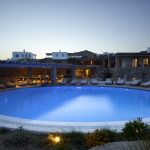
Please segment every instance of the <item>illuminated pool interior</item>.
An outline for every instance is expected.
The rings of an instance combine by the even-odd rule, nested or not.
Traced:
[[[121,88],[105,87],[96,87],[86,86],[82,87],[70,86],[60,86],[56,87],[25,88],[14,90],[6,91],[0,93],[0,114],[9,116],[27,119],[40,120],[48,121],[67,122],[87,122],[120,121],[133,119],[139,117],[145,118],[150,117],[150,93],[149,91],[130,89]]]

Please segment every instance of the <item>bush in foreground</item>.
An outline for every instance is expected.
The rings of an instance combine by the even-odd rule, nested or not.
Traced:
[[[62,136],[63,142],[71,145],[75,148],[78,149],[83,149],[81,148],[85,147],[85,133],[74,131],[73,131],[69,133],[63,133]]]
[[[104,129],[100,130],[95,130],[94,132],[86,134],[86,146],[88,146],[90,148],[94,147],[98,145],[103,145],[109,142],[112,142],[116,140],[116,135],[117,135],[116,131],[114,131],[107,129]]]
[[[140,118],[138,118],[132,121],[127,122],[122,130],[123,130],[123,133],[126,139],[129,140],[136,140],[145,139],[149,138],[150,132],[150,126],[143,122],[142,123],[142,119]]]
[[[150,137],[150,126],[142,122],[142,119],[135,119],[135,120],[127,122],[124,127],[121,133],[108,129],[96,130],[94,132],[90,133],[85,133],[74,131],[67,133],[48,133],[50,134],[35,133],[25,130],[21,128],[12,131],[5,128],[1,128],[0,131],[0,137],[1,139],[0,144],[5,147],[11,150],[17,148],[15,149],[19,149],[23,147],[25,149],[29,149],[50,150],[85,150],[99,145],[103,145],[107,143],[112,142],[127,140],[137,140],[141,139],[139,144],[141,148],[141,150],[146,150],[150,149]],[[58,139],[59,136],[59,141]],[[56,137],[56,142],[55,140]],[[134,145],[133,148],[134,150]]]
[[[4,146],[9,147],[21,147],[29,144],[32,143],[32,139],[31,141],[32,134],[28,131],[24,130],[21,128],[20,128],[16,130],[15,131],[10,133],[11,134],[6,134],[3,140],[3,142]]]
[[[3,127],[1,128],[0,129],[0,134],[5,134],[11,132],[8,128]]]

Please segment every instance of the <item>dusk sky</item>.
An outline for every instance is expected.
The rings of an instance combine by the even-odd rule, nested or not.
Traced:
[[[58,51],[60,50],[68,52],[74,52],[84,50],[89,50],[97,53],[110,52],[116,53],[117,52],[137,52],[148,49],[146,48],[150,46],[150,0],[0,0],[0,59],[4,59],[11,58],[12,51],[21,51],[25,49],[34,53],[37,54],[37,58],[44,58],[46,52]]]

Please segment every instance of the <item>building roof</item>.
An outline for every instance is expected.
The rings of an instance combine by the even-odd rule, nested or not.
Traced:
[[[86,50],[82,51],[73,53],[68,53],[69,56],[76,56],[89,57],[93,57],[97,54],[95,53],[94,53],[88,50]]]
[[[29,68],[27,67],[36,68],[50,68],[54,67],[59,68],[71,68],[73,67],[77,68],[75,67],[88,68],[86,67],[90,68],[94,68],[98,66],[94,65],[88,65],[84,66],[86,65],[69,64],[62,64],[48,63],[32,62],[23,62],[7,61],[0,61],[0,68],[22,68],[26,67]]]
[[[137,52],[139,53],[134,52],[128,53],[116,53],[116,56],[123,57],[139,57],[137,56],[142,57],[150,56],[150,53],[144,52],[146,51],[141,51],[143,52]]]
[[[146,51],[143,51],[139,52],[124,52],[112,54],[110,52],[108,56],[110,57],[118,56],[119,57],[146,57],[146,56],[150,57],[150,53],[149,53]],[[88,50],[83,50],[83,51],[71,53],[68,53],[69,56],[82,56],[82,58],[96,58],[96,57],[98,58],[107,56],[106,54],[101,54],[97,55],[97,54]],[[52,53],[46,53],[46,55],[52,55]]]
[[[93,57],[97,54],[95,53],[94,53],[88,50],[85,50],[83,51],[71,53],[68,53],[69,56],[76,56],[89,57]],[[46,55],[52,55],[52,53],[46,53]]]
[[[21,53],[30,54],[37,56],[37,55],[31,52],[25,51],[25,49],[22,51],[14,51],[11,53],[18,53],[23,54]]]

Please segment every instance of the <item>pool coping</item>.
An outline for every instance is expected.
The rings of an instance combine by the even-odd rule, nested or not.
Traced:
[[[100,129],[107,128],[118,131],[119,132],[121,131],[126,122],[130,121],[129,120],[121,121],[100,122],[62,122],[48,121],[44,121],[25,119],[19,118],[2,115],[0,115],[0,127],[4,127],[12,129],[15,129],[21,127],[28,130],[42,132],[69,132],[74,131],[87,132],[91,132],[95,130],[96,129]],[[150,125],[150,118],[143,118],[142,120],[149,125]]]
[[[43,121],[27,119],[20,118],[3,115],[0,115],[0,127],[4,127],[8,128],[13,129],[19,128],[20,126],[28,130],[42,132],[69,132],[74,131],[87,132],[91,132],[95,130],[96,129],[100,129],[107,128],[118,131],[119,132],[121,131],[126,122],[130,121],[129,120],[119,121],[101,122],[66,122],[48,121]],[[108,87],[123,88],[133,89],[150,91],[150,88],[133,87],[125,85],[124,86],[112,85],[86,85],[89,86]],[[150,117],[146,118],[141,119],[150,126]],[[15,88],[12,89],[2,90],[5,91],[17,89]],[[59,86],[61,85],[57,85],[55,86]],[[80,87],[82,86],[77,85]],[[18,89],[20,89],[20,88],[16,88]],[[27,88],[29,87],[24,87]]]
[[[93,84],[81,85],[69,85],[71,84],[63,85],[58,84],[54,85],[40,86],[28,86],[16,88],[10,88],[0,89],[0,92],[6,92],[4,91],[14,90],[26,88],[32,88],[47,87],[54,87],[61,86],[59,87],[68,86],[83,87],[86,86],[101,87],[108,87],[121,88],[125,88],[134,89],[141,90],[150,91],[150,87],[135,86],[132,86],[128,84],[121,85],[113,84],[108,85],[110,84],[101,83],[100,84],[92,85]]]

